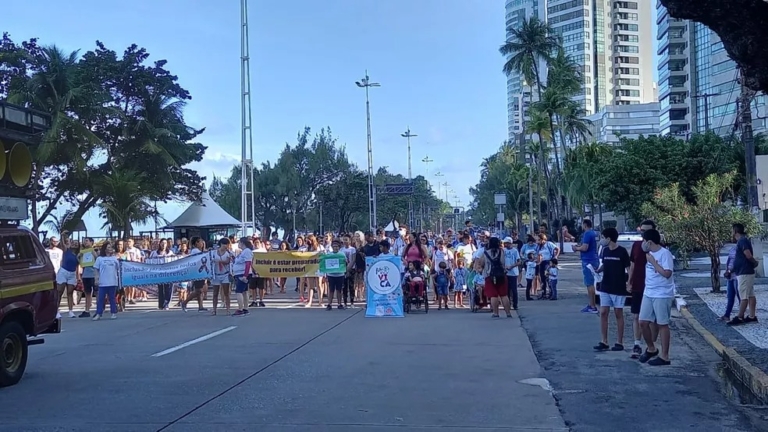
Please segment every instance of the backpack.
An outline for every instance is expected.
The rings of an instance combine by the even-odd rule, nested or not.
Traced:
[[[496,259],[493,259],[486,250],[484,253],[490,265],[489,277],[493,278],[493,284],[495,285],[500,283],[506,277],[506,273],[502,261],[502,257],[505,255],[500,251]]]

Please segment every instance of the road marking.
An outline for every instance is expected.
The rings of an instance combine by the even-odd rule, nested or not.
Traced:
[[[237,328],[237,326],[232,326],[225,328],[209,334],[173,347],[157,353],[153,354],[152,357],[161,357],[166,355],[177,351],[187,347],[210,339],[225,333],[233,330]]]
[[[280,309],[287,309],[296,307],[305,305],[303,304],[305,303],[295,303],[290,305],[284,306],[280,306],[276,308]]]

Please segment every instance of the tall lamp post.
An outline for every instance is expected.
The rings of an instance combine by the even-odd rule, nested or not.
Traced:
[[[369,207],[369,220],[370,230],[374,232],[377,228],[376,203],[376,194],[373,167],[373,161],[371,131],[370,105],[369,100],[369,87],[380,87],[380,83],[371,82],[366,69],[365,77],[361,80],[354,83],[361,88],[365,88],[366,102],[367,134],[368,167]]]
[[[440,189],[441,186],[440,181],[441,177],[444,177],[444,174],[443,174],[439,171],[433,175],[436,177],[437,177],[437,184],[438,188],[437,193],[437,198],[440,199],[440,194],[441,196]]]
[[[405,138],[406,138],[407,142],[408,173],[408,181],[412,186],[412,174],[411,153],[411,149],[410,138],[419,136],[418,135],[411,133],[409,126],[406,131],[400,135]],[[408,208],[408,225],[413,229],[415,222],[414,223],[413,206],[413,198],[412,193],[409,197]]]

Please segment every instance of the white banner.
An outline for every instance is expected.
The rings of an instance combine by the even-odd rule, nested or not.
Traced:
[[[209,279],[213,276],[212,252],[205,252],[196,255],[180,256],[172,256],[147,259],[145,263],[126,261],[120,261],[120,287],[135,287]]]

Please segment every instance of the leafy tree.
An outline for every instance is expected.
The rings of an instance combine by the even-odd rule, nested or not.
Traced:
[[[726,197],[732,197],[731,192],[736,174],[732,172],[723,174],[710,174],[690,189],[694,197],[693,203],[684,193],[683,187],[677,183],[658,189],[651,200],[642,206],[642,213],[656,220],[668,241],[674,243],[682,252],[689,252],[696,248],[706,251],[710,257],[711,267],[711,280],[713,292],[720,292],[720,251],[724,244],[732,240],[732,224],[737,222],[745,225],[747,232],[753,235],[760,235],[763,231],[756,218],[748,211],[722,201]]]
[[[185,123],[182,112],[185,101],[192,97],[177,83],[177,78],[166,69],[164,59],[147,66],[149,53],[135,45],[128,47],[120,56],[97,41],[97,48],[80,57],[78,52],[66,53],[53,46],[38,47],[36,39],[17,45],[5,34],[0,47],[0,97],[7,96],[10,101],[50,113],[53,120],[51,129],[44,136],[40,146],[33,150],[36,165],[34,181],[40,188],[32,204],[33,226],[36,230],[60,204],[66,204],[74,209],[73,218],[79,221],[86,212],[108,197],[103,194],[109,177],[118,171],[139,173],[143,198],[158,201],[198,199],[202,190],[202,177],[185,165],[201,159],[206,147],[193,141],[203,130],[193,129]]]
[[[110,231],[116,231],[118,238],[131,235],[132,222],[145,223],[153,217],[156,211],[146,198],[148,194],[143,189],[147,184],[144,178],[144,174],[134,171],[114,171],[102,179],[100,185],[99,195],[105,197],[99,204],[100,216],[107,221],[102,228],[110,227]]]
[[[327,227],[336,232],[346,232],[352,229],[365,231],[367,227],[368,213],[368,178],[366,173],[356,169],[351,169],[342,173],[336,181],[319,187],[314,197],[323,208],[324,227]]]

